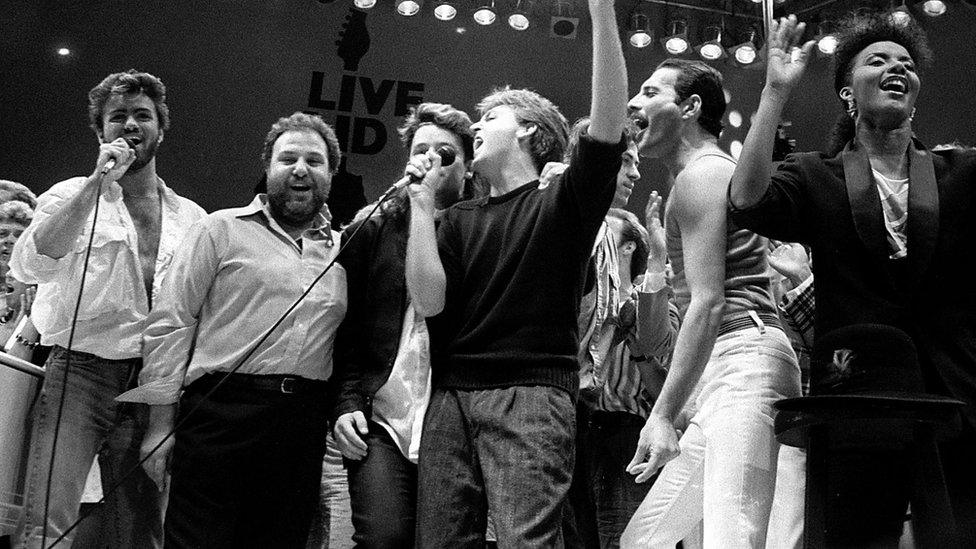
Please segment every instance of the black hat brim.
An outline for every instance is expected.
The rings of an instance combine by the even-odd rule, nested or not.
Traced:
[[[777,439],[783,444],[800,447],[805,447],[810,427],[821,426],[841,437],[853,439],[863,438],[867,442],[908,440],[913,436],[914,426],[927,424],[934,426],[939,436],[947,436],[958,428],[959,412],[966,403],[946,397],[914,394],[909,398],[880,395],[824,395],[785,399],[775,403],[777,413],[774,426]]]

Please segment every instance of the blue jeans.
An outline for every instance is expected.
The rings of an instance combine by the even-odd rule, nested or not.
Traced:
[[[346,460],[351,500],[352,520],[355,530],[353,538],[358,548],[369,549],[414,547],[416,524],[417,479],[417,467],[404,456],[385,428],[371,420],[368,425],[369,433],[363,437],[368,447],[366,458],[359,460]]]
[[[141,359],[107,360],[87,353],[72,352],[66,384],[62,384],[68,351],[55,346],[46,364],[46,374],[34,419],[30,452],[24,514],[18,529],[18,542],[26,547],[40,547],[44,533],[43,521],[47,489],[50,484],[50,495],[45,546],[48,547],[78,519],[80,503],[86,480],[94,458],[98,456],[105,501],[99,513],[85,520],[100,520],[99,535],[104,547],[133,548],[160,547],[162,538],[162,495],[138,464],[140,447],[148,417],[148,405],[115,402],[114,398],[135,384]],[[58,407],[63,394],[64,401],[53,472],[49,482],[48,476]],[[70,545],[75,529],[56,546],[64,548]],[[132,469],[133,473],[116,491],[109,491]]]
[[[492,517],[499,547],[521,547],[544,548],[561,546],[560,526],[565,498],[569,488],[574,463],[575,407],[569,394],[564,390],[547,386],[518,386],[500,389],[472,390],[435,389],[428,408],[420,447],[417,548],[484,548],[488,512]]]

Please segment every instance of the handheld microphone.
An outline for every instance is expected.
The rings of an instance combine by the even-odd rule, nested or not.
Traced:
[[[104,176],[105,174],[116,166],[117,162],[115,158],[110,158],[105,164],[101,170],[100,175]],[[129,138],[123,138],[129,148],[134,150],[135,146]]]
[[[435,150],[436,154],[440,157],[442,162],[441,167],[449,166],[453,164],[456,158],[456,151],[451,147],[443,145]],[[407,174],[388,189],[385,194],[391,194],[411,184],[417,183],[421,180],[412,174]]]

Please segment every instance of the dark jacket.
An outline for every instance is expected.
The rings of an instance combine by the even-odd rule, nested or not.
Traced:
[[[405,216],[393,219],[386,216],[375,216],[363,222],[356,222],[345,229],[342,236],[343,242],[350,242],[337,259],[347,273],[348,301],[347,315],[338,330],[334,350],[333,388],[335,395],[332,420],[345,413],[362,410],[368,420],[371,415],[372,396],[389,378],[397,353],[403,320],[407,305],[407,295],[405,277],[405,259],[408,227]],[[353,238],[349,238],[361,224],[361,229]]]
[[[735,223],[770,238],[808,244],[812,249],[812,264],[816,282],[815,334],[820,335],[838,327],[858,323],[879,323],[899,327],[914,337],[929,392],[951,396],[967,403],[962,415],[971,426],[976,426],[976,284],[972,283],[976,268],[976,150],[927,151],[917,141],[909,150],[910,169],[907,258],[891,261],[881,203],[866,153],[850,147],[833,158],[816,152],[790,155],[773,176],[767,193],[756,206],[731,212]]]

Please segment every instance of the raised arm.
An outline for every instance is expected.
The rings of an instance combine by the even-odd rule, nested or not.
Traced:
[[[406,286],[412,303],[417,312],[426,317],[434,316],[440,313],[444,307],[446,291],[446,276],[438,252],[434,218],[435,214],[434,190],[438,178],[442,178],[440,156],[431,150],[425,154],[413,156],[407,167],[406,173],[422,178],[419,184],[409,185],[410,209],[409,230],[405,262]]]
[[[802,76],[809,58],[814,42],[810,41],[799,47],[805,27],[804,23],[798,23],[794,14],[779,21],[771,21],[768,41],[768,56],[766,81],[756,115],[747,135],[732,177],[729,195],[732,207],[747,208],[758,203],[768,188],[771,172],[771,163],[775,134],[790,92]]]
[[[680,324],[680,318],[673,303],[673,295],[665,277],[666,259],[665,233],[660,218],[660,208],[663,200],[656,191],[652,191],[645,209],[646,226],[649,237],[649,253],[646,271],[641,284],[638,288],[638,304],[636,345],[640,355],[648,357],[659,357],[669,355],[673,348]]]
[[[121,137],[113,142],[101,144],[95,170],[86,180],[80,192],[68,199],[52,214],[38,223],[32,235],[38,253],[54,259],[60,259],[71,251],[77,238],[81,233],[102,188],[121,177],[135,159],[135,153]],[[117,161],[115,166],[103,174],[103,170],[110,159]]]
[[[725,193],[729,172],[723,161],[702,163],[681,173],[675,183],[671,205],[675,210],[677,222],[681,226],[686,280],[690,291],[690,302],[677,337],[671,366],[661,392],[641,432],[637,451],[627,471],[637,475],[636,482],[645,482],[663,465],[678,454],[678,438],[674,424],[692,391],[698,382],[711,353],[719,328],[725,303],[724,292],[726,241],[726,218]]]
[[[589,7],[593,28],[593,59],[591,101],[589,135],[596,140],[605,143],[616,143],[620,140],[626,117],[627,89],[627,76],[617,26],[613,0],[589,0]]]

